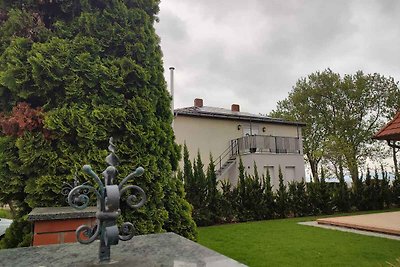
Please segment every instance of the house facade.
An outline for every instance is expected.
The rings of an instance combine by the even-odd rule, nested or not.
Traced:
[[[233,185],[237,185],[238,177],[239,156],[242,160],[248,174],[254,174],[254,162],[256,163],[259,174],[266,174],[267,169],[271,176],[271,183],[276,190],[279,184],[278,171],[280,166],[286,182],[293,180],[299,181],[305,177],[305,172],[301,128],[305,124],[298,122],[292,122],[244,112],[240,112],[240,106],[234,103],[230,109],[226,109],[204,106],[202,99],[195,99],[193,107],[174,109],[174,130],[177,143],[182,145],[186,143],[192,160],[196,157],[199,150],[205,168],[209,163],[211,153],[215,166],[218,180],[229,180]]]

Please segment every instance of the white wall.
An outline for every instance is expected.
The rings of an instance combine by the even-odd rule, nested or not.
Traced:
[[[190,155],[191,162],[195,158],[199,149],[205,170],[209,163],[209,155],[212,153],[214,160],[224,152],[228,147],[231,140],[239,138],[243,136],[245,130],[250,127],[250,123],[245,121],[210,118],[182,116],[177,115],[174,122],[174,130],[177,143],[182,145],[186,142]],[[280,165],[285,178],[286,167],[294,167],[294,172],[295,180],[300,181],[305,175],[304,161],[301,137],[301,128],[294,125],[286,125],[266,123],[256,123],[252,122],[250,128],[258,130],[258,135],[267,135],[289,137],[299,137],[300,141],[300,154],[285,154],[263,153],[257,153],[242,155],[242,159],[246,170],[249,174],[253,174],[253,164],[256,162],[259,174],[264,174],[264,168],[269,166],[274,168],[274,173],[270,175],[274,178],[271,182],[274,185],[274,189],[278,187],[278,170]],[[222,175],[222,179],[229,180],[235,187],[238,177],[238,165],[239,159],[237,158],[236,163]],[[181,170],[183,167],[183,158],[180,163]]]

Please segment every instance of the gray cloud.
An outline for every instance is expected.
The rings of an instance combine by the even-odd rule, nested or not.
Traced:
[[[313,72],[330,67],[334,71],[341,73],[353,73],[361,68],[366,72],[378,72],[398,79],[400,55],[397,51],[400,37],[400,16],[400,2],[395,0],[309,1],[250,0],[246,1],[232,0],[205,0],[201,1],[189,0],[182,1],[170,0],[161,2],[160,23],[156,25],[157,32],[160,36],[166,70],[171,65],[176,66],[175,107],[190,106],[195,97],[202,97],[206,105],[224,107],[228,107],[233,103],[241,104],[242,110],[257,113],[266,113],[275,108],[276,102],[286,97],[296,80]]]

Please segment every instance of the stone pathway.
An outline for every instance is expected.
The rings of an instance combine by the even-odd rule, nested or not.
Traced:
[[[312,222],[303,222],[299,224],[321,227],[325,228],[357,233],[367,235],[383,237],[393,239],[400,240],[400,211],[395,212],[389,212],[369,214],[349,216],[334,217],[322,218]]]
[[[400,235],[400,211],[395,212],[388,212],[368,214],[351,216],[331,217],[327,218],[322,218],[317,220],[318,224],[322,224],[329,225],[345,227],[382,233],[396,235]]]
[[[378,237],[391,239],[398,240],[400,241],[400,236],[386,234],[368,231],[349,228],[336,226],[319,224],[318,225],[317,221],[309,221],[305,222],[299,222],[298,224],[328,229],[332,230],[336,230],[345,232],[349,232],[363,235],[372,236]]]

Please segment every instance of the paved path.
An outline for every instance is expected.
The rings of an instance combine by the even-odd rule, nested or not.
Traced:
[[[378,237],[391,239],[398,240],[400,241],[400,236],[386,234],[368,231],[349,228],[337,226],[318,224],[317,221],[308,221],[306,222],[299,222],[298,224],[304,225],[311,226],[328,229],[341,231],[354,233],[363,235],[372,236]]]
[[[369,231],[400,236],[400,211],[395,212],[389,212],[369,214],[362,215],[348,216],[337,217],[323,218],[317,220],[318,225],[319,224],[337,226],[350,228]]]

